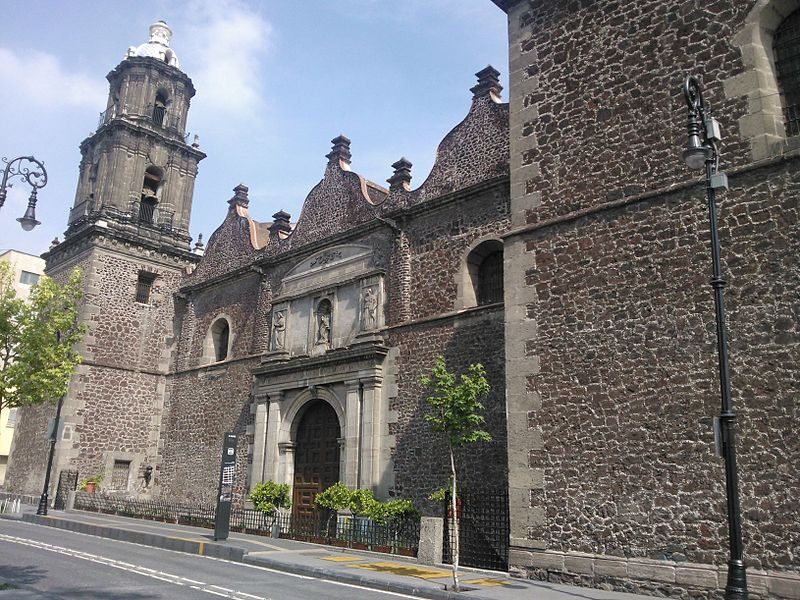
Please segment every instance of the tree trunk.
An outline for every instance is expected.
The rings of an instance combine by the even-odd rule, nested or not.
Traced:
[[[459,541],[460,537],[459,524],[459,515],[457,509],[457,498],[456,471],[452,444],[450,444],[450,455],[452,482],[451,499],[451,507],[453,518],[453,544],[452,553],[453,589],[456,593],[460,591],[458,575],[459,557]]]

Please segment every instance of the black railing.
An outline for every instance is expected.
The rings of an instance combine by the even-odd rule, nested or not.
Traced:
[[[784,107],[784,117],[787,137],[800,135],[800,104],[795,104]]]
[[[461,491],[457,500],[457,510],[459,517],[459,561],[461,565],[494,570],[507,571],[508,565],[510,525],[509,520],[508,493],[506,489],[482,491]],[[453,519],[450,494],[447,493],[444,505],[444,524],[443,563],[453,563],[452,550],[454,542]]]
[[[157,202],[139,201],[131,201],[131,210],[128,217],[129,219],[138,223],[158,228],[165,231],[172,231],[174,223],[175,212],[167,210],[159,206]],[[126,213],[120,213],[121,217]],[[104,209],[110,212],[108,208]]]
[[[420,524],[417,518],[391,520],[383,524],[365,518],[324,514],[305,516],[288,513],[279,513],[275,518],[255,509],[233,508],[230,517],[230,531],[267,536],[272,535],[273,523],[277,526],[279,537],[356,549],[416,556],[419,544]],[[136,500],[96,493],[77,492],[75,502],[75,509],[203,527],[213,529],[215,521],[215,508],[211,506],[194,506],[168,502],[163,500]]]

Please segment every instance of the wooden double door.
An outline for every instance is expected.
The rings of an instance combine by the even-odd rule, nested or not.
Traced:
[[[339,466],[340,458],[339,439],[341,434],[338,417],[330,404],[322,400],[313,400],[301,416],[296,435],[293,503],[293,513],[299,518],[318,518],[321,512],[314,507],[314,500],[317,494],[339,481]]]

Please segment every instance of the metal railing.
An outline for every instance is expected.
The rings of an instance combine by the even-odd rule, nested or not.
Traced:
[[[286,513],[280,513],[274,517],[254,509],[234,508],[230,515],[230,531],[267,536],[272,535],[273,523],[277,524],[279,537],[330,545],[412,556],[416,556],[419,544],[420,528],[419,520],[415,518],[392,520],[382,524],[366,518],[323,514],[308,516]],[[213,530],[215,522],[215,507],[208,505],[202,506],[173,503],[162,500],[136,500],[96,493],[76,492],[75,509],[209,528]]]
[[[19,500],[21,504],[37,506],[39,502],[40,496],[14,493],[8,492],[0,492],[0,501],[15,501]]]
[[[508,494],[506,488],[497,490],[461,490],[457,499],[457,506],[459,529],[459,555],[460,565],[503,571],[508,571],[509,540],[510,526],[509,515]],[[444,511],[443,563],[452,563],[452,549],[454,542],[454,521],[452,513],[450,493],[445,496]]]
[[[784,107],[784,117],[787,137],[800,135],[800,104],[795,104]]]

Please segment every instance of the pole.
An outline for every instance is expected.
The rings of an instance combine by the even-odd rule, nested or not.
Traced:
[[[44,485],[37,510],[37,515],[46,516],[49,502],[48,495],[50,476],[54,456],[54,452],[57,439],[57,434],[59,427],[60,415],[64,399],[63,395],[58,398],[55,421],[49,442],[49,452]]]
[[[727,508],[730,554],[725,595],[726,600],[747,600],[748,596],[745,565],[743,559],[743,550],[735,446],[735,416],[732,405],[723,293],[726,283],[721,274],[720,252],[715,199],[715,190],[710,183],[714,170],[714,159],[705,162],[707,189],[707,197],[711,237],[712,263],[712,274],[711,285],[713,289],[715,309],[721,400],[720,424],[723,456],[725,465]]]

